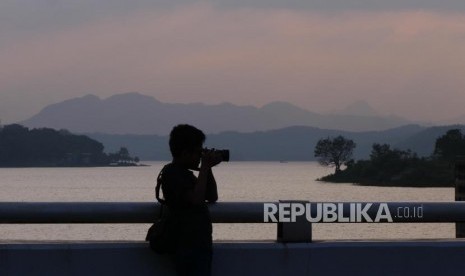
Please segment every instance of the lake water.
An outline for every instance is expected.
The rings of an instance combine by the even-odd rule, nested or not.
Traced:
[[[454,190],[450,188],[394,188],[357,186],[349,184],[333,184],[314,181],[318,178],[331,172],[331,169],[322,167],[314,162],[232,162],[221,164],[213,170],[218,184],[220,201],[277,201],[281,199],[294,200],[327,201],[454,201]],[[154,201],[155,178],[165,162],[145,162],[151,166],[143,167],[68,168],[0,168],[0,201],[17,202],[90,202],[97,201],[120,202],[147,202]],[[109,224],[25,225],[0,225],[0,240],[144,240],[148,224]],[[455,224],[439,224],[313,224],[313,239],[318,240],[351,239],[410,239],[455,238]],[[276,238],[276,224],[214,224],[214,240],[259,240]]]

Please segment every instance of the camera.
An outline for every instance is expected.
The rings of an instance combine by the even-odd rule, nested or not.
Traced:
[[[220,149],[216,149],[212,148],[214,149],[209,149],[212,150],[216,153],[219,153],[223,162],[229,162],[230,156],[230,151],[226,149],[218,150]],[[207,148],[203,149],[206,150],[210,150]]]
[[[218,150],[220,153],[222,160],[222,161],[227,162],[229,162],[230,154],[229,150],[225,149],[221,150]]]

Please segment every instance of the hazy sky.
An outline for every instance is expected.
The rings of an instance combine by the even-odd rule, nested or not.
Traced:
[[[288,101],[311,111],[324,112],[340,109],[356,100],[364,100],[384,114],[393,114],[416,120],[437,121],[465,115],[465,0],[293,0],[289,1],[265,0],[222,0],[212,1],[176,0],[164,1],[142,0],[1,0],[0,5],[0,118],[4,124],[29,118],[46,105],[74,97],[92,94],[105,98],[114,94],[137,91],[166,102],[189,102],[249,104],[259,106],[274,101]]]

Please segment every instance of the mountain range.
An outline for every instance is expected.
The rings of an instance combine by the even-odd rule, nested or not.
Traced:
[[[170,160],[170,154],[168,148],[168,133],[174,125],[181,123],[189,123],[198,127],[208,134],[206,146],[210,147],[231,149],[231,160],[251,160],[274,161],[278,160],[299,161],[307,161],[314,160],[313,151],[318,139],[340,135],[355,141],[357,146],[354,152],[354,159],[368,159],[373,143],[386,143],[395,148],[412,150],[422,156],[428,156],[433,152],[435,140],[451,128],[459,128],[465,131],[465,127],[461,125],[453,125],[438,127],[426,127],[395,116],[386,117],[381,115],[365,102],[357,101],[343,109],[329,114],[320,114],[303,109],[286,102],[273,102],[259,108],[252,106],[239,106],[228,103],[209,105],[198,103],[185,104],[163,103],[152,97],[136,93],[125,93],[102,99],[93,95],[76,98],[48,106],[31,118],[19,123],[32,128],[48,127],[58,129],[66,129],[72,132],[85,134],[103,143],[107,152],[114,152],[123,146],[128,148],[132,155],[137,156],[144,160]]]
[[[366,102],[356,102],[345,109],[332,114],[320,114],[306,110],[286,102],[273,102],[259,108],[252,106],[241,106],[225,103],[214,105],[208,105],[200,103],[183,104],[175,103],[163,103],[152,97],[136,93],[117,94],[103,100],[93,95],[70,99],[65,101],[47,106],[34,116],[20,123],[29,127],[48,127],[58,129],[65,129],[78,133],[134,134],[138,135],[167,135],[174,125],[181,123],[193,124],[207,133],[218,133],[226,131],[251,132],[277,129],[294,126],[308,126],[326,129],[338,129],[348,131],[372,131],[389,129],[413,123],[405,119],[393,116],[386,117],[378,114]]]
[[[246,133],[234,132],[225,132],[207,135],[206,146],[221,149],[231,149],[231,160],[238,161],[310,161],[315,160],[313,154],[314,148],[319,139],[341,135],[354,141],[357,145],[354,151],[354,159],[368,159],[373,143],[387,143],[393,148],[405,150],[409,149],[421,156],[430,156],[433,152],[436,139],[452,128],[459,128],[465,133],[465,125],[456,125],[437,127],[425,127],[417,125],[408,125],[383,131],[352,132],[337,130],[331,130],[302,126],[291,127],[275,130]],[[170,160],[171,158],[168,147],[168,136],[152,135],[123,135],[97,134],[87,135],[103,143],[107,152],[117,151],[122,146],[127,147],[132,155],[138,156],[143,160]]]

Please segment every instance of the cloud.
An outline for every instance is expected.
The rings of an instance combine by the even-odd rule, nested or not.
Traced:
[[[166,101],[215,103],[229,101],[234,103],[259,105],[276,100],[285,100],[316,111],[336,109],[355,100],[364,99],[373,104],[382,111],[419,119],[442,119],[460,114],[465,99],[463,74],[465,70],[465,13],[422,11],[361,11],[317,12],[309,10],[236,8],[224,9],[208,4],[195,4],[156,10],[135,10],[125,14],[111,15],[88,21],[17,37],[0,45],[0,84],[0,116],[10,118],[30,116],[45,104],[89,93],[105,96],[120,92],[139,91]],[[432,109],[445,110],[437,115]],[[14,113],[12,106],[23,114]]]

